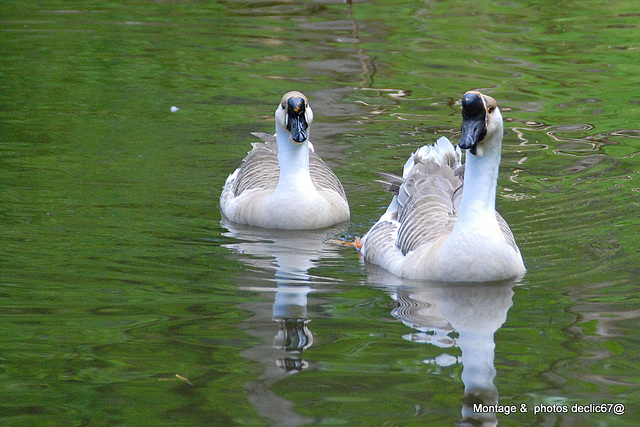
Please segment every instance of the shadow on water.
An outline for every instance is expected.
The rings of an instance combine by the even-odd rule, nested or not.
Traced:
[[[461,356],[457,357],[445,353],[422,362],[445,368],[458,364],[462,365],[461,379],[464,386],[464,394],[462,398],[462,418],[456,425],[463,426],[496,426],[498,422],[497,414],[505,412],[499,404],[499,394],[494,382],[496,371],[494,364],[495,334],[506,321],[508,311],[512,306],[513,288],[518,282],[464,284],[448,283],[429,283],[406,280],[393,275],[374,265],[367,265],[368,282],[385,290],[398,305],[390,313],[416,332],[403,335],[403,339],[420,344],[428,344],[444,349],[460,348]]]
[[[262,416],[278,425],[293,426],[308,424],[312,420],[295,413],[293,403],[277,395],[271,389],[275,383],[310,366],[303,358],[303,352],[313,345],[313,334],[309,328],[310,319],[307,310],[308,294],[322,292],[325,286],[337,282],[333,279],[312,275],[309,270],[317,266],[320,259],[337,258],[341,255],[335,251],[336,245],[328,241],[328,236],[342,232],[346,226],[314,231],[269,230],[236,224],[223,219],[222,224],[229,231],[223,235],[240,240],[224,246],[242,256],[242,260],[246,265],[263,271],[263,278],[272,270],[273,278],[266,281],[274,285],[266,288],[263,281],[259,286],[252,286],[249,279],[240,286],[244,289],[266,294],[271,303],[254,303],[240,304],[241,308],[251,311],[254,315],[238,326],[260,341],[259,345],[241,352],[244,357],[264,366],[264,372],[260,377],[246,384],[245,389],[250,402]]]

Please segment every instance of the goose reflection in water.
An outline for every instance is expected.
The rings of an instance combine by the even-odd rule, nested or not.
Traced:
[[[273,347],[280,350],[284,350],[290,356],[276,360],[276,364],[286,371],[300,371],[308,367],[308,363],[301,359],[301,353],[313,345],[313,336],[307,325],[310,320],[307,313],[307,295],[311,289],[308,285],[298,287],[278,284],[273,307],[273,320],[278,323],[279,329],[273,341]]]
[[[238,243],[229,244],[224,246],[243,255],[242,262],[250,266],[266,271],[274,271],[273,281],[277,284],[275,288],[266,288],[262,286],[245,286],[246,289],[260,292],[274,291],[275,295],[270,318],[278,324],[278,329],[273,340],[273,348],[286,352],[286,357],[276,360],[276,364],[287,371],[304,369],[309,365],[300,359],[302,352],[313,345],[313,335],[309,329],[309,319],[307,311],[307,298],[309,293],[314,291],[313,286],[320,283],[326,283],[330,280],[312,275],[308,271],[317,265],[319,258],[337,258],[341,255],[336,250],[336,246],[327,241],[329,235],[341,232],[337,228],[320,230],[300,231],[265,229],[240,225],[224,220],[223,224],[229,231],[225,236],[240,239]]]
[[[431,284],[402,280],[375,266],[369,266],[368,271],[369,282],[380,283],[397,303],[397,307],[392,311],[392,315],[416,331],[403,337],[410,341],[430,344],[443,348],[459,347],[461,354],[459,358],[446,353],[425,362],[443,367],[461,363],[463,368],[461,378],[464,385],[464,395],[462,399],[462,420],[456,425],[467,426],[495,426],[498,422],[496,414],[492,412],[474,412],[474,405],[480,404],[489,406],[498,404],[498,391],[493,382],[496,375],[494,360],[495,343],[494,338],[495,332],[504,324],[509,309],[512,305],[513,287],[516,283],[484,284]],[[452,337],[456,332],[457,338]]]
[[[302,358],[303,352],[313,345],[313,334],[309,328],[310,320],[307,309],[308,294],[318,292],[318,285],[325,286],[335,281],[310,274],[309,269],[316,267],[319,259],[340,258],[335,246],[327,241],[329,235],[343,232],[341,227],[314,231],[287,231],[256,228],[223,221],[223,225],[230,231],[223,235],[240,240],[236,243],[223,245],[241,255],[239,259],[248,266],[261,272],[241,277],[243,289],[262,293],[274,292],[273,304],[269,305],[260,302],[244,304],[240,307],[255,314],[239,325],[253,336],[259,339],[262,344],[243,351],[243,356],[265,366],[265,371],[260,377],[246,385],[249,400],[261,415],[278,425],[303,425],[312,421],[296,413],[292,403],[276,395],[270,388],[279,380],[307,368],[310,364]],[[276,286],[265,285],[265,281]],[[253,286],[248,283],[258,281]],[[273,328],[274,320],[278,326]]]

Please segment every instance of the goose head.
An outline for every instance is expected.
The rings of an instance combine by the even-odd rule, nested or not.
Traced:
[[[468,149],[470,153],[479,157],[483,156],[485,145],[490,143],[490,141],[501,141],[503,129],[503,122],[501,113],[494,98],[483,94],[478,91],[468,91],[463,95],[462,102],[462,115],[463,119],[461,128],[462,134],[459,144],[460,149]]]
[[[308,140],[309,134],[308,130],[310,125],[313,120],[313,113],[311,108],[305,95],[300,92],[292,91],[284,95],[275,113],[276,124],[277,128],[288,133],[290,142],[295,145],[299,145]]]

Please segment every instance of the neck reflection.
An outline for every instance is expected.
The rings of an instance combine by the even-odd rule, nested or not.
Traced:
[[[434,358],[423,361],[441,367],[448,367],[459,363],[463,364],[461,378],[464,385],[460,425],[496,426],[498,421],[496,413],[490,407],[498,404],[498,391],[494,383],[496,372],[494,363],[495,345],[494,335],[506,320],[508,311],[512,305],[513,289],[514,283],[490,284],[432,284],[407,281],[386,275],[382,278],[376,275],[383,274],[375,267],[375,272],[368,278],[377,277],[398,304],[391,314],[415,331],[402,337],[413,342],[433,345],[443,349],[460,348],[461,356],[457,357],[445,352]]]

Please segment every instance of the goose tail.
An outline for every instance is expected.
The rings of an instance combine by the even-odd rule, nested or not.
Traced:
[[[430,161],[442,165],[447,165],[453,169],[457,169],[462,165],[461,161],[462,155],[460,148],[452,144],[449,139],[443,136],[438,139],[434,145],[425,145],[421,147],[412,154],[404,165],[403,176],[406,179],[409,175],[414,165],[421,162],[426,163]]]

